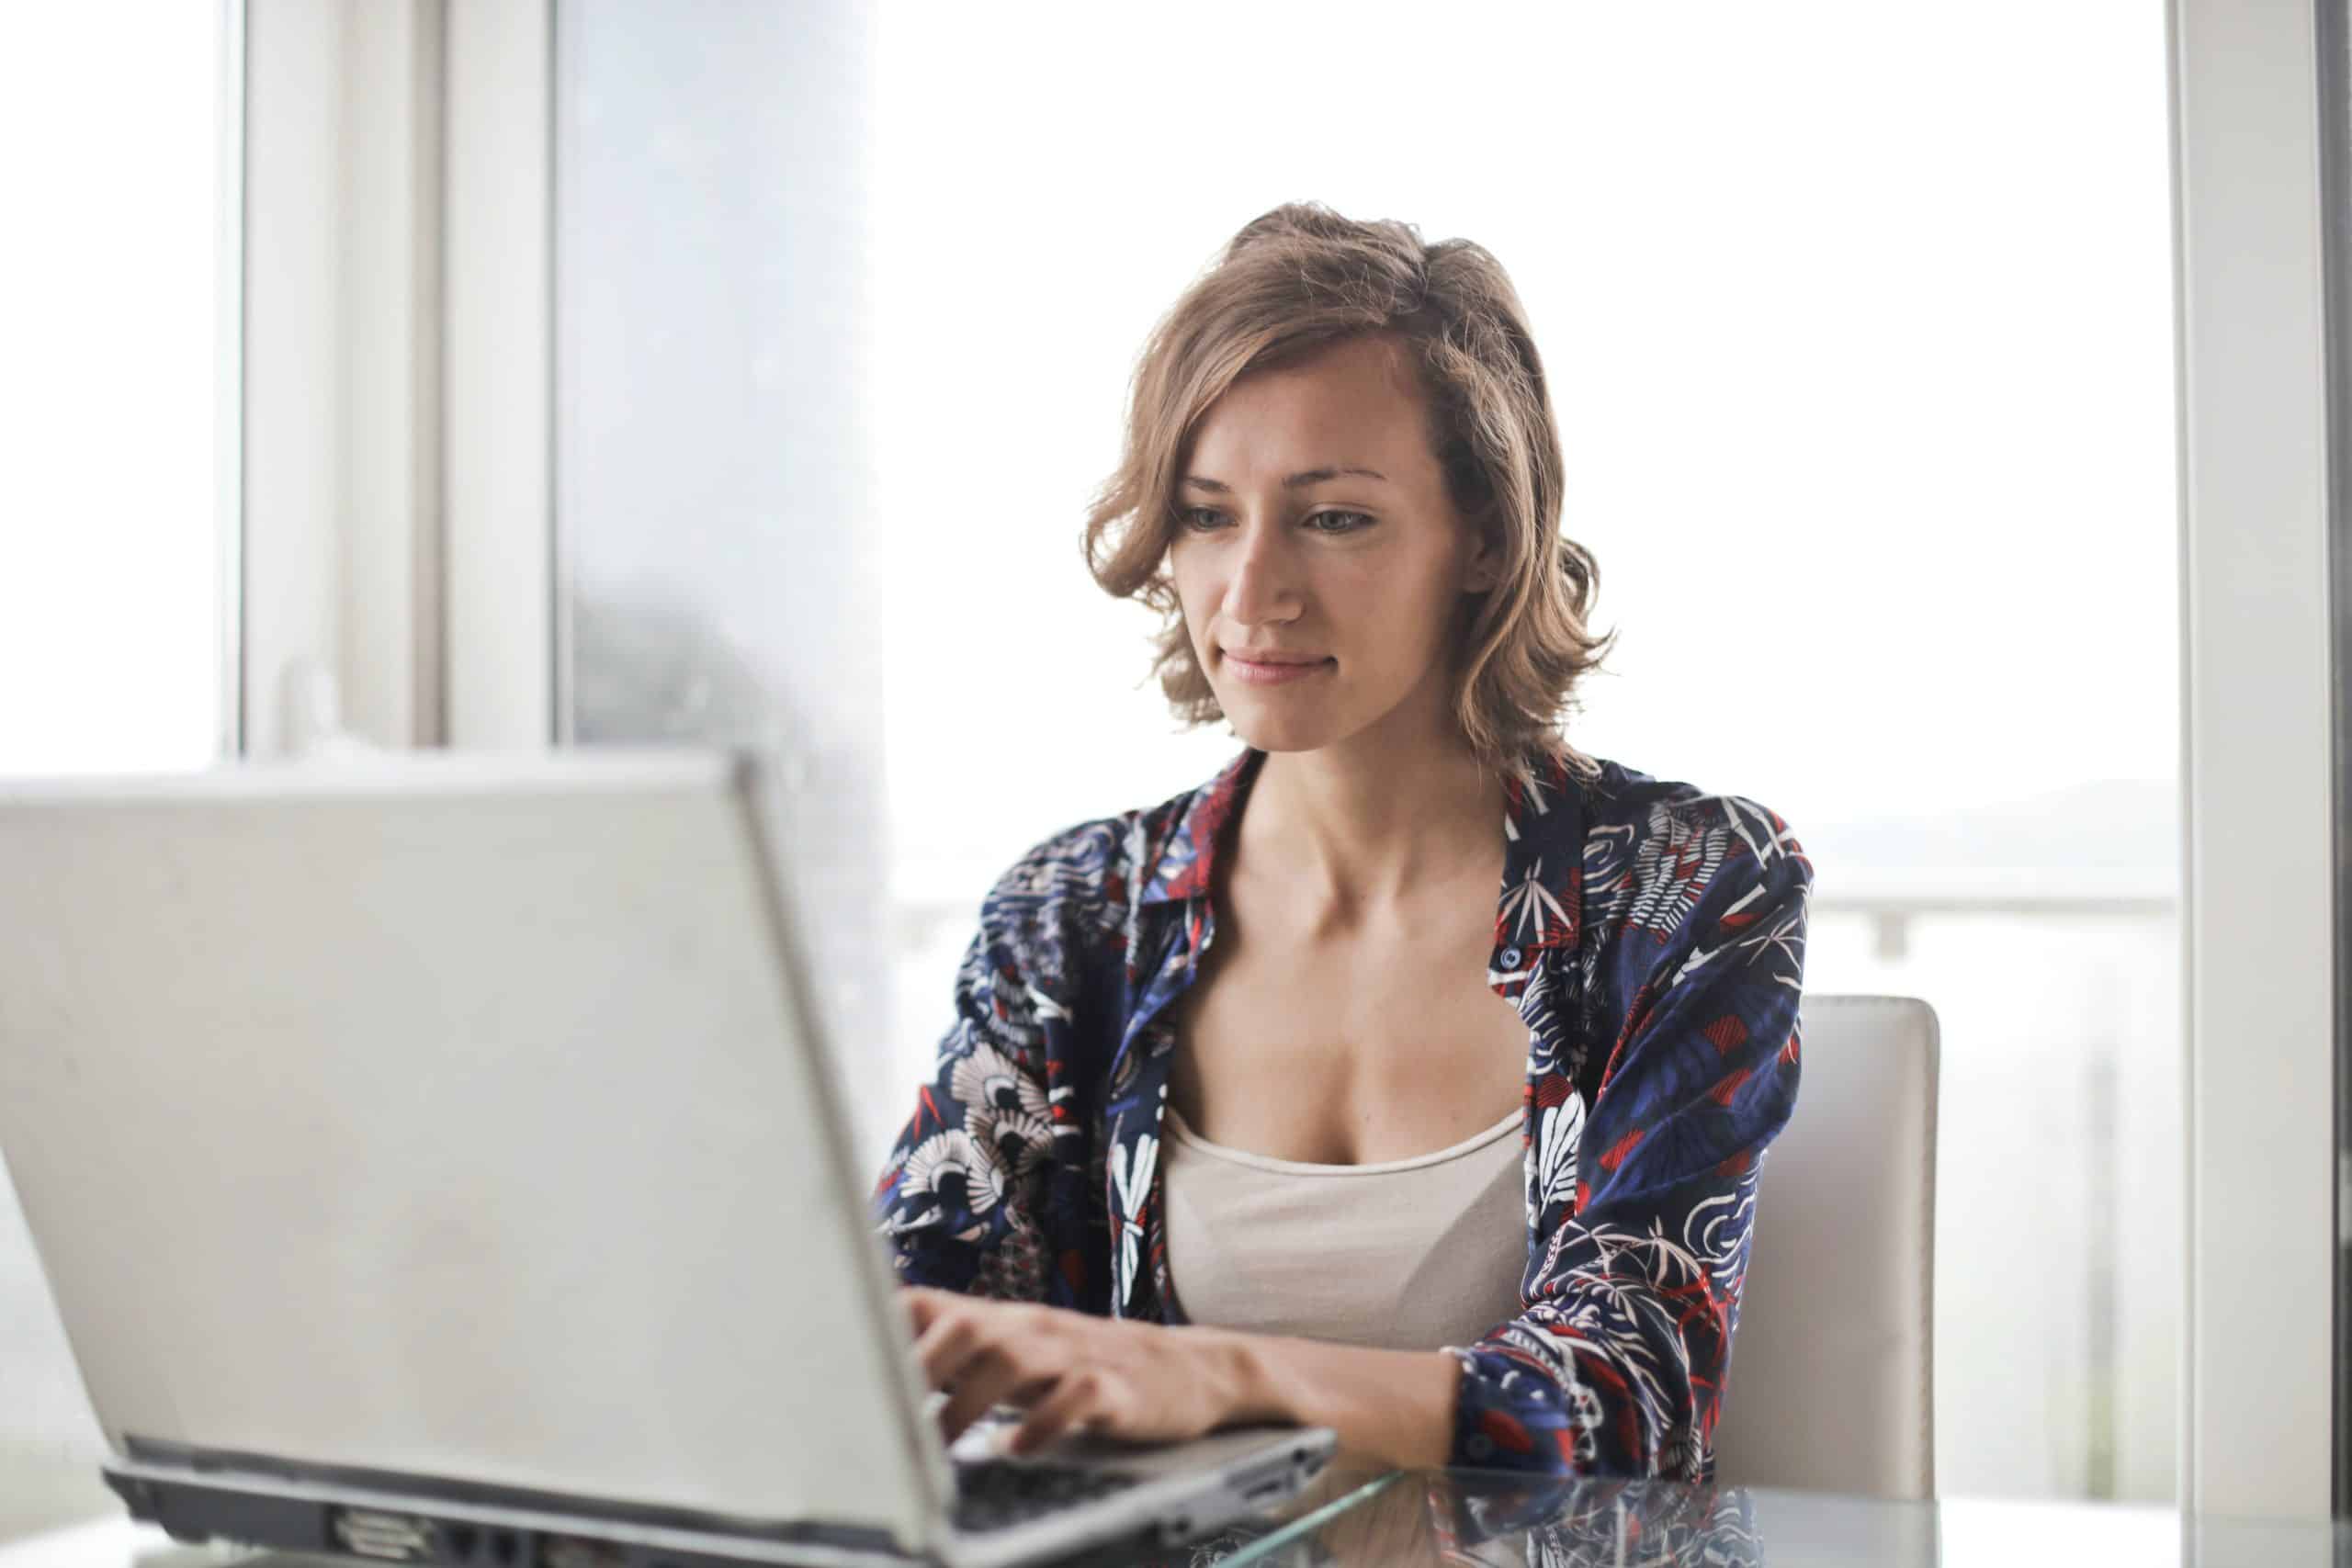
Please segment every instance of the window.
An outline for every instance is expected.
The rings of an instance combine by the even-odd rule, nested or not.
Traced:
[[[1546,355],[1570,467],[1566,525],[1601,562],[1600,621],[1623,636],[1576,730],[1589,751],[1767,803],[1792,821],[1819,871],[1809,988],[1923,995],[1943,1017],[1938,1469],[1945,1493],[2169,1498],[2174,1483],[2179,1158],[2176,548],[2163,18],[2136,6],[1975,9],[1964,20],[1860,4],[1713,15],[1705,33],[1637,9],[1471,10],[1434,35],[1409,11],[1193,10],[1017,25],[992,9],[665,7],[568,0],[558,36],[558,513],[573,619],[568,716],[577,736],[778,736],[808,770],[805,855],[864,1151],[877,1162],[926,1066],[979,894],[1013,855],[1051,830],[1189,788],[1233,752],[1223,734],[1178,734],[1146,677],[1149,616],[1094,592],[1076,549],[1087,496],[1114,460],[1125,374],[1151,321],[1243,220],[1298,197],[1480,240],[1513,272]]]
[[[42,243],[12,245],[0,317],[13,370],[0,638],[0,777],[202,767],[235,741],[232,577],[223,486],[234,484],[233,439],[233,324],[220,345],[219,303],[233,299],[233,204],[220,178],[237,130],[221,81],[229,35],[220,9],[164,0],[107,0],[97,4],[32,8],[13,16],[0,82],[0,130],[12,144],[43,150],[17,164],[15,202]],[[11,1187],[0,1183],[0,1539],[116,1508],[95,1468],[103,1449]]]

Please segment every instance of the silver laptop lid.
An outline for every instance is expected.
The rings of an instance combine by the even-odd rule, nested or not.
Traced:
[[[798,972],[765,826],[772,798],[752,765],[709,754],[571,752],[510,759],[416,755],[158,780],[0,785],[0,1139],[97,1415],[119,1453],[127,1438],[742,1516],[878,1527],[911,1545],[931,1537],[949,1480],[905,1355],[888,1275]]]

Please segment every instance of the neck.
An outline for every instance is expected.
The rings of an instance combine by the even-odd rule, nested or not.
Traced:
[[[1266,756],[1240,823],[1241,859],[1256,870],[1279,874],[1290,887],[1338,910],[1408,902],[1416,892],[1467,875],[1499,877],[1502,851],[1501,818],[1507,807],[1503,783],[1483,766],[1466,743],[1457,737],[1409,748],[1368,742]]]

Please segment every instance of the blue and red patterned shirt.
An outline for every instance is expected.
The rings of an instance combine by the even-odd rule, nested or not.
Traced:
[[[1470,1345],[1442,1348],[1462,1364],[1450,1465],[1708,1481],[1766,1149],[1792,1115],[1800,1077],[1798,1018],[1811,863],[1780,816],[1752,801],[1666,782],[1603,759],[1589,777],[1555,758],[1508,792],[1505,865],[1487,982],[1518,1008],[1530,1031],[1522,1135],[1527,1224],[1521,1312]],[[903,1281],[1146,1321],[1185,1322],[1168,1266],[1157,1155],[1176,1033],[1171,1004],[1190,985],[1216,931],[1213,870],[1265,754],[1250,749],[1197,791],[1057,834],[1018,860],[987,897],[956,986],[956,1018],[878,1183],[875,1211]]]

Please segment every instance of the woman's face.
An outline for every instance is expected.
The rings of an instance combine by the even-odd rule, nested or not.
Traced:
[[[1431,446],[1424,401],[1404,352],[1386,338],[1359,335],[1322,348],[1306,360],[1245,375],[1203,415],[1180,478],[1170,568],[1193,651],[1223,710],[1248,745],[1270,751],[1306,751],[1360,739],[1380,748],[1425,742],[1450,731],[1450,639],[1464,593],[1492,586],[1494,557],[1455,513]]]

